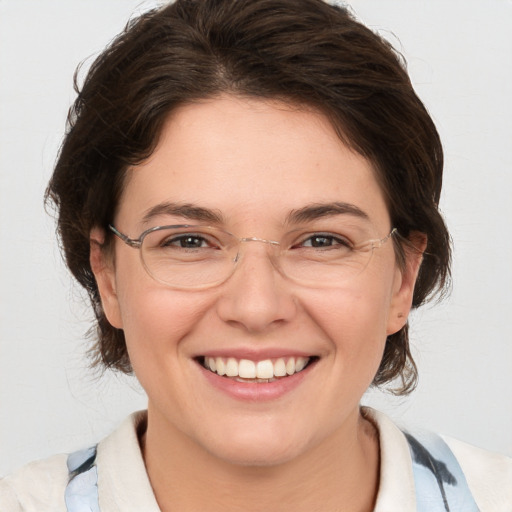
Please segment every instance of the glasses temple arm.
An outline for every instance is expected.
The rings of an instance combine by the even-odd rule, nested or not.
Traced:
[[[108,226],[111,231],[124,242],[128,245],[135,248],[140,248],[141,246],[141,242],[140,240],[136,240],[131,238],[117,230],[113,225],[109,224]]]

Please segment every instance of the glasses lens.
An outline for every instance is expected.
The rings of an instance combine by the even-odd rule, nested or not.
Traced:
[[[161,282],[179,288],[198,288],[210,286],[225,281],[234,268],[233,261],[234,257],[229,253],[234,249],[236,252],[236,239],[227,233],[213,228],[198,226],[180,226],[160,228],[148,232],[142,241],[141,253],[144,265],[149,274]]]
[[[281,268],[284,274],[296,281],[318,287],[334,287],[361,274],[368,265],[371,259],[375,248],[380,244],[380,240],[371,238],[371,233],[356,234],[352,233],[348,236],[346,231],[339,231],[304,233],[298,232],[290,233],[290,238],[286,244],[280,259]]]

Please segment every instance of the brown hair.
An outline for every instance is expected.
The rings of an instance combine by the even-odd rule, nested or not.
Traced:
[[[151,11],[130,22],[125,29],[93,63],[81,88],[75,83],[78,96],[68,115],[68,129],[47,192],[47,200],[52,200],[58,210],[58,229],[68,266],[75,277],[88,292],[97,318],[98,338],[93,351],[97,362],[124,372],[131,372],[123,331],[113,328],[105,317],[89,261],[89,238],[92,227],[105,227],[112,221],[122,189],[125,169],[146,159],[154,149],[164,120],[177,105],[226,92],[263,98],[273,98],[313,107],[327,115],[343,141],[372,162],[387,200],[392,223],[406,239],[412,230],[427,234],[428,244],[414,292],[413,307],[419,306],[436,291],[444,291],[449,277],[450,257],[450,238],[438,209],[442,179],[443,155],[438,133],[424,106],[414,92],[400,55],[384,40],[354,19],[346,9],[320,0],[178,0],[162,8]],[[383,358],[373,384],[380,385],[399,379],[395,392],[404,394],[413,389],[417,379],[417,371],[409,349],[408,328],[406,324],[400,331],[388,337]],[[400,257],[401,246],[399,242],[395,246]]]

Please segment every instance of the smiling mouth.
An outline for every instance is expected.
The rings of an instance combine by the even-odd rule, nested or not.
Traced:
[[[241,382],[268,383],[289,377],[304,370],[319,358],[315,356],[307,357],[285,357],[273,359],[267,359],[259,361],[254,361],[247,359],[237,359],[233,357],[228,358],[203,356],[199,358],[200,364],[205,368],[215,374]]]

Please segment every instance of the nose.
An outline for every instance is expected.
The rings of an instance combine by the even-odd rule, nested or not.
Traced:
[[[296,304],[290,284],[279,272],[273,262],[273,256],[271,252],[275,243],[259,239],[243,239],[244,243],[240,245],[240,251],[237,258],[237,265],[234,273],[222,286],[220,298],[217,303],[217,311],[220,318],[225,322],[251,333],[263,333],[291,320],[296,313]]]

